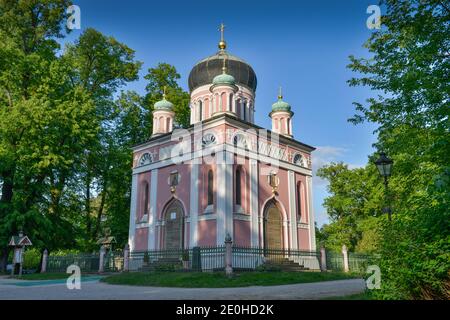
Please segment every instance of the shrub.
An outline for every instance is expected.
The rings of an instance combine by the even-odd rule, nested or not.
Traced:
[[[282,271],[280,266],[269,264],[263,264],[255,268],[255,271],[260,272],[278,272]]]
[[[33,248],[32,249],[28,249],[24,251],[23,258],[23,269],[33,269],[35,270],[39,268],[39,266],[41,259],[41,254],[40,250]]]

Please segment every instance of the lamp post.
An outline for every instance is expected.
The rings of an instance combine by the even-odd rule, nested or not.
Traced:
[[[380,152],[380,156],[375,162],[375,164],[380,174],[384,179],[385,190],[385,194],[387,205],[387,206],[384,211],[388,213],[389,221],[391,221],[391,209],[389,201],[388,184],[388,179],[391,175],[391,173],[393,162],[394,161],[389,158],[388,158],[384,152]]]

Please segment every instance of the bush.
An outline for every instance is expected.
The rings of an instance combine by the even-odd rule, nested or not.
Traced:
[[[181,266],[171,263],[160,263],[156,265],[155,264],[154,271],[161,272],[170,272],[179,271],[182,269]]]
[[[255,271],[260,272],[278,272],[282,271],[281,267],[276,265],[267,264],[263,264],[255,268]]]
[[[23,269],[30,269],[37,270],[39,267],[40,262],[41,258],[41,254],[40,250],[33,248],[34,249],[29,249],[24,251],[23,257],[24,261],[23,262]]]
[[[62,256],[77,255],[81,253],[79,250],[73,249],[66,249],[62,250],[50,251],[50,256]]]

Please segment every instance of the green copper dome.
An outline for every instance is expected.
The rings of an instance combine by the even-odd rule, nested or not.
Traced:
[[[291,105],[284,101],[283,101],[281,96],[280,96],[277,102],[275,102],[272,106],[272,112],[282,111],[291,112]]]
[[[163,99],[159,101],[154,104],[154,109],[157,110],[172,110],[173,106],[173,104],[164,97]]]
[[[234,86],[236,82],[235,78],[231,75],[227,73],[226,60],[226,58],[224,58],[223,61],[222,74],[216,76],[213,80],[213,85],[229,85]]]
[[[217,76],[213,79],[213,84],[216,85],[235,85],[235,78],[231,75],[224,73]]]

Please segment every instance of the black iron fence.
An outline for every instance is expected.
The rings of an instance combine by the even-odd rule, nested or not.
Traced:
[[[131,252],[128,257],[128,267],[130,271],[224,271],[226,263],[226,245],[221,246],[201,247],[186,249],[172,249]],[[320,251],[289,250],[253,247],[231,246],[231,260],[232,268],[237,271],[252,271],[256,270],[273,271],[277,270],[282,271],[323,270],[321,255]],[[78,265],[83,273],[98,272],[102,269],[105,272],[119,272],[125,270],[125,263],[124,252],[120,250],[106,251],[103,257],[103,268],[100,268],[100,253],[59,256],[49,256],[47,263],[47,272],[65,272],[70,265]],[[365,254],[348,252],[348,270],[351,272],[364,273],[369,265],[376,264],[376,256]],[[326,250],[326,265],[328,271],[345,271],[343,252],[335,252]]]
[[[107,251],[104,257],[103,264],[103,271],[106,272],[119,272],[124,270],[124,254],[122,250],[118,250],[114,251]]]
[[[177,271],[181,270],[192,271],[220,271],[225,269],[226,246],[215,246],[213,247],[197,247],[189,249],[179,249],[157,250],[134,252],[130,254],[129,265],[130,270],[139,271]],[[320,252],[312,251],[290,250],[232,246],[232,266],[234,270],[248,271],[255,270],[265,265],[280,265],[284,266],[289,265],[292,267],[296,265],[300,268],[312,270],[320,270]]]
[[[376,263],[377,256],[372,254],[358,253],[348,252],[348,268],[349,272],[362,273],[366,272],[368,266]],[[345,271],[344,260],[344,256],[342,252],[326,251],[326,261],[327,269],[333,271]]]
[[[95,254],[83,254],[60,256],[49,256],[47,263],[47,272],[60,272],[65,273],[70,265],[76,265],[80,267],[81,272],[98,272],[99,268],[99,254],[97,253]]]

